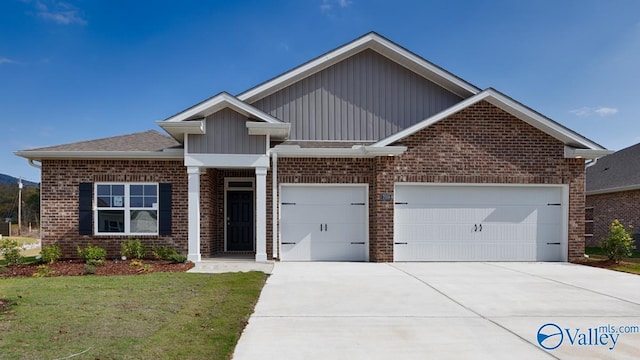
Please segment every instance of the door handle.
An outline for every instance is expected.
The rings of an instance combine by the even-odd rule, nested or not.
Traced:
[[[320,229],[321,233],[323,231],[323,227],[321,223],[320,225]]]
[[[292,245],[297,243],[295,242],[283,242],[280,244],[285,245]]]

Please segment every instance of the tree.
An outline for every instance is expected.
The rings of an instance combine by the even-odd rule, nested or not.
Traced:
[[[615,219],[610,226],[608,236],[601,240],[601,246],[605,251],[609,259],[615,261],[617,264],[623,258],[632,256],[632,253],[635,248],[633,239],[629,231],[620,223],[618,219]]]

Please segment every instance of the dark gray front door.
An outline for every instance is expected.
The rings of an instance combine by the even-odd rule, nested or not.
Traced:
[[[254,214],[253,191],[240,191],[228,190],[227,195],[227,251],[254,251]]]

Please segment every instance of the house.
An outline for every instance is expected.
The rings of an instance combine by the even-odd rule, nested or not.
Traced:
[[[258,261],[277,259],[284,261],[332,260],[377,262],[454,260],[569,261],[584,257],[585,159],[595,159],[609,153],[605,148],[492,88],[483,90],[375,33],[370,33],[237,95],[220,93],[156,124],[169,136],[153,131],[53,147],[18,151],[17,155],[40,163],[42,174],[42,202],[43,244],[60,243],[66,256],[74,256],[76,246],[92,242],[117,255],[122,240],[135,236],[149,245],[168,245],[186,253],[192,262],[219,253],[249,253]]]
[[[599,242],[607,236],[609,228],[613,220],[617,219],[627,227],[632,226],[636,243],[640,232],[640,144],[636,144],[602,158],[586,169],[586,214],[587,218],[586,235],[587,246],[599,246]]]

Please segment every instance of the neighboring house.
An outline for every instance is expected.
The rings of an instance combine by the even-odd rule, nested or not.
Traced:
[[[157,123],[170,137],[153,131],[79,143],[17,152],[19,156],[42,163],[42,244],[60,243],[66,256],[74,256],[76,246],[91,242],[117,254],[122,240],[137,236],[149,245],[170,245],[187,254],[192,262],[219,253],[251,253],[258,262],[274,258],[282,260],[407,261],[442,260],[568,261],[584,257],[584,209],[585,159],[594,159],[609,153],[606,149],[492,88],[480,89],[377,34],[372,32],[236,96],[223,92]]]
[[[632,233],[636,234],[640,233],[640,143],[621,150],[600,159],[594,164],[588,167],[586,173],[586,200],[587,212],[586,241],[588,246],[598,246],[600,241],[605,237],[612,222],[617,218],[625,227],[633,226]],[[633,237],[638,239],[638,234]]]

